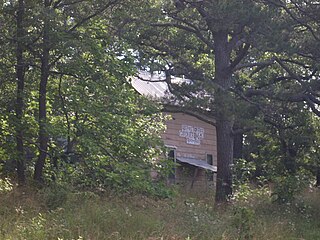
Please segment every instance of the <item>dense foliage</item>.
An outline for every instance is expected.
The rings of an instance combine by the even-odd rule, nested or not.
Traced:
[[[317,135],[319,95],[319,58],[314,47],[319,45],[319,4],[314,1],[199,1],[176,0],[178,1],[147,1],[136,7],[134,14],[119,20],[131,30],[123,34],[139,51],[141,66],[166,72],[168,83],[171,76],[178,76],[190,79],[192,84],[177,86],[171,82],[172,91],[176,96],[175,102],[179,101],[180,105],[196,113],[203,114],[215,119],[215,125],[217,132],[217,163],[218,167],[216,197],[217,202],[225,202],[232,194],[232,168],[235,158],[246,158],[247,162],[254,162],[257,166],[256,177],[262,175],[271,181],[282,182],[298,182],[302,179],[314,180],[318,172],[317,151]],[[141,16],[141,9],[147,6],[149,11]],[[133,35],[132,29],[139,34]],[[241,148],[246,151],[241,154]],[[284,179],[277,181],[279,177]]]
[[[62,181],[92,188],[115,188],[122,191],[156,192],[150,177],[150,169],[161,170],[155,160],[161,152],[160,134],[164,129],[163,120],[157,105],[140,96],[132,89],[129,77],[134,75],[136,71],[132,54],[128,49],[127,44],[118,38],[111,24],[112,15],[110,11],[119,7],[120,1],[81,1],[77,2],[63,1],[23,1],[1,1],[1,60],[0,72],[1,78],[0,149],[1,173],[12,175],[16,169],[19,184],[24,184],[32,175],[37,182]]]
[[[1,1],[0,18],[0,131],[1,175],[15,175],[20,185],[26,184],[31,177],[40,184],[52,181],[60,181],[87,187],[114,188],[124,191],[157,192],[163,193],[150,178],[150,169],[167,171],[170,167],[155,161],[161,151],[160,133],[164,129],[160,108],[136,93],[130,86],[130,78],[140,69],[163,71],[175,97],[171,100],[196,114],[206,115],[215,125],[217,133],[218,166],[216,200],[222,202],[228,201],[233,193],[234,183],[244,184],[242,177],[247,168],[252,170],[245,177],[246,182],[274,183],[275,200],[282,202],[290,201],[298,190],[309,184],[320,184],[319,151],[319,106],[320,102],[319,67],[319,4],[315,1],[253,1],[249,0],[193,1],[182,0],[170,1],[153,0],[133,1],[109,0],[51,1],[47,0],[39,1],[12,0]],[[190,79],[191,84],[176,85],[170,82],[172,75]]]

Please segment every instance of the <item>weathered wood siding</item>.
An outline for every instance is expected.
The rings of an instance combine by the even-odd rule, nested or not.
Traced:
[[[162,136],[165,145],[170,147],[174,147],[176,151],[176,158],[182,157],[193,158],[201,160],[206,161],[207,154],[211,154],[213,157],[213,165],[216,166],[217,164],[217,156],[216,131],[215,127],[192,116],[186,114],[180,113],[167,113],[172,116],[170,121],[169,119],[166,123],[167,128],[165,132]],[[181,184],[183,183],[188,189],[191,185],[191,183],[194,179],[194,174],[195,167],[181,162],[181,166],[176,169],[176,181]],[[181,131],[183,132],[183,127],[189,126],[195,129],[199,129],[203,130],[203,135],[200,139],[199,145],[193,144],[188,143],[186,137],[182,136]],[[213,184],[207,181],[206,173],[203,169],[199,169],[194,183],[193,184],[193,189],[201,189],[205,188],[208,189],[208,186]]]
[[[176,146],[176,153],[177,157],[186,157],[199,159],[206,160],[206,154],[213,154],[213,164],[216,165],[217,154],[216,145],[216,132],[215,127],[196,118],[192,116],[186,114],[180,113],[170,113],[173,119],[166,121],[167,128],[165,132],[162,136],[165,145],[170,146]],[[203,139],[201,139],[199,145],[189,144],[188,145],[186,137],[181,137],[180,134],[183,125],[191,126],[198,128],[203,128],[204,132]]]

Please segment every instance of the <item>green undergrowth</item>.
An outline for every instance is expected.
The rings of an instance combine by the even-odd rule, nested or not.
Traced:
[[[24,239],[36,240],[53,239],[57,240],[86,239],[90,240],[107,239],[140,239],[155,240],[168,239],[172,240],[201,239],[219,239],[223,240],[234,239],[320,239],[320,191],[315,189],[307,191],[293,203],[280,205],[273,203],[265,196],[260,196],[249,201],[235,201],[225,206],[214,207],[213,193],[201,193],[195,194],[181,193],[170,199],[154,199],[140,195],[125,195],[120,196],[109,193],[97,193],[86,191],[76,191],[65,187],[55,186],[41,190],[21,188],[0,193],[0,239],[17,240]]]

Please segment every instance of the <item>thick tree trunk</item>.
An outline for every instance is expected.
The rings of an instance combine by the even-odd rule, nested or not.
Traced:
[[[234,139],[233,150],[234,154],[233,152],[233,158],[235,159],[239,159],[243,158],[243,135],[242,133],[238,133],[234,135]]]
[[[289,173],[294,174],[296,174],[297,170],[297,161],[296,163],[297,157],[297,152],[294,148],[294,146],[290,147],[289,145],[288,149],[287,154],[285,161],[285,166]]]
[[[47,154],[48,144],[48,134],[46,129],[47,115],[46,102],[47,86],[49,75],[50,66],[49,65],[49,60],[50,42],[49,33],[50,29],[48,16],[45,16],[43,30],[43,41],[41,63],[41,74],[39,92],[39,130],[38,134],[39,140],[39,156],[36,162],[35,166],[34,179],[39,182],[43,182],[43,170]],[[46,9],[48,9],[50,4],[50,0],[45,0],[44,3]]]
[[[288,173],[294,175],[296,172],[296,155],[297,155],[296,151],[288,146],[288,144],[284,138],[280,136],[281,137],[280,142],[280,148],[282,155],[282,160],[284,168]]]
[[[317,168],[316,177],[316,187],[320,187],[320,167]]]
[[[216,203],[222,203],[227,201],[232,192],[232,173],[231,169],[233,161],[233,141],[232,132],[234,119],[233,104],[232,97],[228,89],[232,86],[231,70],[229,69],[230,63],[230,52],[228,48],[228,36],[227,32],[217,32],[215,38],[215,82],[218,86],[215,93],[216,124],[217,138],[217,171],[216,198]]]
[[[23,131],[23,123],[22,123],[24,104],[24,89],[25,81],[24,68],[25,68],[23,56],[24,49],[23,44],[22,38],[24,37],[23,18],[24,14],[24,0],[18,0],[18,8],[16,18],[17,22],[17,32],[16,36],[17,38],[16,61],[17,62],[16,69],[17,90],[16,101],[16,110],[15,108],[16,116],[16,144],[17,156],[16,165],[18,181],[18,185],[24,185],[26,180],[25,173],[25,156],[24,152]]]
[[[233,162],[233,143],[231,135],[232,123],[224,120],[222,121],[217,120],[217,124],[216,128],[217,132],[217,166],[218,170],[217,174],[216,197],[216,203],[221,203],[227,201],[229,197],[232,193],[232,171],[231,166]]]

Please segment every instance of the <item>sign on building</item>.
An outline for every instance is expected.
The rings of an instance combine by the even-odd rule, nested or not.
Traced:
[[[180,131],[179,132],[179,136],[182,137],[186,138],[186,142],[187,144],[196,145],[200,145],[201,143],[201,141],[204,137],[204,128],[199,127],[195,127],[188,125],[182,125],[182,127]]]

